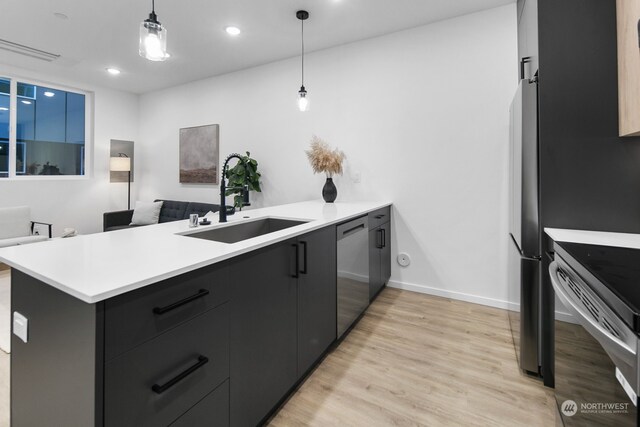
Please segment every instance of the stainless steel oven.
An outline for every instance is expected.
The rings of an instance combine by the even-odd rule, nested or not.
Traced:
[[[638,426],[637,394],[639,386],[638,367],[638,335],[607,303],[601,295],[608,295],[607,288],[576,259],[556,243],[555,247],[556,253],[555,260],[550,266],[549,271],[554,291],[576,323],[555,320],[555,393],[558,410],[558,425],[571,426]]]
[[[364,216],[342,224],[338,225],[337,230],[337,335],[339,339],[360,316],[369,305],[369,242],[368,217]]]

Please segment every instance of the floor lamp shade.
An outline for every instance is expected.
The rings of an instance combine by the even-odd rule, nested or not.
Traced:
[[[127,209],[130,210],[131,208],[130,204],[131,198],[131,158],[130,158],[123,154],[121,154],[117,157],[110,157],[110,171],[117,172],[128,172],[128,195],[127,197],[128,201],[128,205]]]
[[[110,157],[110,171],[120,171],[127,172],[131,171],[131,165],[129,157]]]

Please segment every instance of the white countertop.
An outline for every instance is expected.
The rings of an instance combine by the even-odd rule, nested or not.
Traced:
[[[607,232],[580,230],[545,228],[544,231],[548,235],[555,241],[598,245],[607,246],[631,248],[640,249],[640,234]]]
[[[228,217],[227,224],[220,224],[216,213],[211,225],[188,228],[188,220],[184,220],[103,233],[92,234],[0,249],[0,261],[88,303],[95,303],[168,278],[231,258],[235,256],[333,224],[339,223],[392,204],[388,202],[341,202],[329,204],[322,201],[311,201],[243,211]],[[189,237],[182,234],[202,231],[217,227],[222,227],[268,217],[311,221],[304,224],[231,244]]]

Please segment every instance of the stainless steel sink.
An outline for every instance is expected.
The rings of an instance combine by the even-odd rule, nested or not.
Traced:
[[[211,229],[190,234],[186,234],[185,236],[227,243],[234,243],[281,230],[303,224],[309,221],[291,220],[272,218],[263,219],[235,224],[224,227]]]

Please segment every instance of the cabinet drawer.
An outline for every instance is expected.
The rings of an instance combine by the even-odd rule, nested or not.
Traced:
[[[160,334],[185,322],[208,310],[224,303],[229,300],[229,289],[225,266],[211,266],[168,279],[135,291],[107,300],[105,304],[105,360],[109,360]]]
[[[222,383],[217,389],[210,393],[195,406],[169,426],[174,427],[229,427],[229,379]]]
[[[224,304],[197,317],[106,363],[104,378],[105,385],[104,406],[105,425],[121,427],[126,426],[154,426],[167,425],[184,413],[225,380],[229,375],[229,304]]]
[[[390,221],[390,207],[388,206],[369,213],[368,215],[369,225],[369,229],[372,230],[380,225]]]

